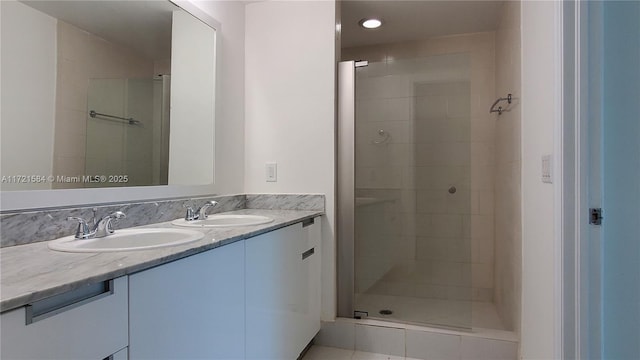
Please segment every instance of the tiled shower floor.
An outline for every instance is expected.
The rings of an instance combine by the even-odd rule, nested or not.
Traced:
[[[387,320],[424,325],[431,325],[466,328],[470,327],[501,330],[506,330],[498,315],[494,304],[490,302],[480,302],[440,299],[434,299],[386,295],[370,294],[356,294],[355,302],[357,310],[369,312],[369,318]],[[384,309],[393,310],[393,315],[382,315],[378,312]]]

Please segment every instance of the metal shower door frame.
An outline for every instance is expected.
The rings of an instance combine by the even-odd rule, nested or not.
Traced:
[[[355,61],[343,61],[338,64],[338,113],[337,136],[337,275],[337,316],[353,318],[355,286],[355,268],[354,264],[355,248],[355,85]]]

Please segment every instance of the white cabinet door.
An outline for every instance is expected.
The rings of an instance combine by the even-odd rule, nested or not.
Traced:
[[[244,359],[244,240],[150,269],[130,276],[130,332],[129,359]]]
[[[6,312],[0,315],[1,339],[0,358],[5,359],[102,359],[126,347],[128,342],[127,323],[127,277],[122,277],[114,280],[109,287],[98,284],[89,286],[37,302],[29,306]],[[33,316],[28,316],[28,311],[32,311]]]
[[[301,224],[296,224],[245,240],[246,242],[246,359],[275,359],[284,360],[297,358],[295,332],[300,304],[303,302],[297,289],[303,281],[305,274],[300,273],[299,264],[296,260],[300,255],[302,247],[302,229]]]
[[[247,359],[296,359],[300,353],[317,332],[320,325],[319,294],[320,272],[313,269],[319,266],[319,234],[317,240],[311,240],[318,224],[303,227],[302,222],[246,240],[246,355]]]
[[[300,291],[306,292],[305,300],[306,304],[302,328],[298,333],[301,337],[299,341],[302,346],[306,346],[315,336],[319,332],[321,324],[321,271],[321,229],[320,216],[311,221],[303,223],[303,235],[306,240],[306,246],[303,253],[302,260],[302,268],[307,277],[305,283]]]

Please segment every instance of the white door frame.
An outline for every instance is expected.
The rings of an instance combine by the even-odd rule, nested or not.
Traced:
[[[600,275],[592,269],[599,269],[600,228],[588,224],[588,208],[601,206],[600,150],[600,116],[601,112],[600,79],[602,65],[598,55],[602,50],[601,31],[602,27],[601,16],[602,6],[600,2],[578,0],[564,2],[563,7],[563,109],[562,120],[557,131],[559,141],[561,181],[556,193],[560,203],[556,202],[556,208],[560,209],[561,221],[558,229],[561,241],[561,257],[559,261],[562,277],[560,315],[561,326],[560,357],[567,359],[599,358],[601,339],[599,311],[600,305],[599,296],[593,296],[593,292],[600,293]]]

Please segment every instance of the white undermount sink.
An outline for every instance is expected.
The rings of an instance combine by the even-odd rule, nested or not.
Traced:
[[[112,252],[142,250],[154,249],[185,244],[199,240],[205,237],[203,233],[196,231],[184,229],[160,228],[141,228],[139,229],[127,229],[117,230],[112,234],[106,237],[86,239],[77,239],[73,236],[69,236],[50,241],[48,247],[53,250],[67,252]]]
[[[229,214],[218,214],[214,215],[209,215],[206,219],[189,221],[183,219],[179,219],[172,221],[172,224],[177,226],[203,228],[201,227],[222,227],[245,226],[265,224],[274,221],[270,217],[255,215]]]

